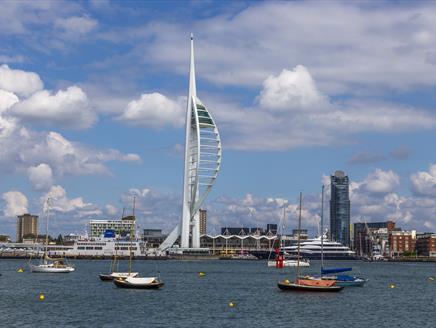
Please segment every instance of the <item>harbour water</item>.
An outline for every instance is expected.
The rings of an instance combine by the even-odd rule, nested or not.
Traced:
[[[364,276],[369,279],[365,287],[346,288],[340,293],[325,294],[282,292],[276,286],[278,279],[294,278],[294,268],[276,269],[267,267],[265,261],[134,261],[134,269],[144,275],[159,275],[166,285],[160,290],[129,290],[116,288],[113,283],[100,281],[97,274],[108,271],[111,261],[75,261],[76,271],[69,274],[42,274],[30,273],[26,264],[25,273],[17,273],[16,269],[26,263],[21,260],[1,260],[0,265],[0,291],[1,327],[208,327],[419,327],[436,327],[436,281],[427,278],[436,276],[436,263],[404,263],[330,262],[329,266],[352,266],[354,274]],[[311,267],[302,269],[303,273],[319,273],[319,262],[312,261]],[[39,301],[40,292],[45,295],[45,300]],[[199,277],[198,272],[204,272],[205,276]],[[229,307],[230,302],[234,303],[235,307]]]

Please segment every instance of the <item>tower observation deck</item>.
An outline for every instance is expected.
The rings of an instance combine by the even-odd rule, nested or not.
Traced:
[[[171,247],[180,236],[181,243],[180,247],[184,249],[195,248],[200,248],[200,229],[199,210],[215,182],[217,176],[220,169],[222,153],[222,149],[220,136],[214,120],[210,112],[197,96],[196,89],[193,34],[191,34],[190,68],[189,81],[189,87],[186,116],[185,146],[184,169],[182,215],[180,223],[176,226],[161,245],[159,250],[165,250]]]

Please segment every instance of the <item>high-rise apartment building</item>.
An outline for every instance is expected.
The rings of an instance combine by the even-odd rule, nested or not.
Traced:
[[[200,236],[203,235],[205,235],[207,232],[207,210],[200,209],[199,212],[199,216],[200,232]]]
[[[23,241],[23,237],[30,236],[34,237],[35,239],[38,235],[38,216],[36,215],[32,215],[28,213],[16,217],[18,218],[17,223],[17,242],[21,242]]]
[[[330,215],[330,229],[331,239],[349,247],[350,245],[350,210],[349,187],[349,177],[342,171],[336,171],[335,174],[330,176],[331,186]]]

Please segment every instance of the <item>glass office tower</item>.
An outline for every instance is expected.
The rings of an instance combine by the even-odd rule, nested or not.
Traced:
[[[331,189],[330,212],[330,231],[331,239],[349,247],[350,245],[350,210],[349,187],[349,177],[342,171],[336,171],[334,175],[331,176]]]

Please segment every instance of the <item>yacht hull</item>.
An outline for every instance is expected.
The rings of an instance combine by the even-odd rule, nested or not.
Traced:
[[[30,271],[36,273],[69,273],[74,271],[76,270],[72,267],[60,267],[62,268],[57,267],[42,265],[38,265],[40,266],[32,266],[30,267]]]
[[[286,267],[297,267],[297,265],[298,265],[296,260],[284,260],[283,262],[283,266]],[[300,261],[299,265],[301,266],[299,267],[310,267],[310,263],[306,261]],[[276,267],[276,262],[275,260],[271,261],[272,260],[268,261],[268,267]]]
[[[115,279],[125,279],[128,277],[135,277],[139,274],[137,272],[133,272],[129,274],[128,272],[114,272],[110,274],[99,274],[99,278],[103,281],[112,281]]]
[[[150,283],[132,283],[126,280],[118,279],[114,279],[113,281],[115,285],[119,288],[138,289],[157,289],[161,288],[164,284],[164,283],[159,281],[155,281]]]
[[[280,290],[287,291],[309,292],[338,292],[342,290],[344,288],[341,286],[336,286],[338,285],[330,286],[310,286],[293,283],[279,282],[277,285]]]

